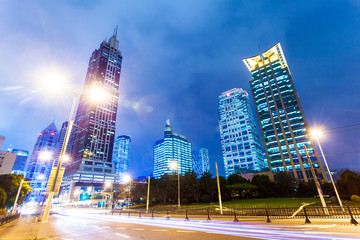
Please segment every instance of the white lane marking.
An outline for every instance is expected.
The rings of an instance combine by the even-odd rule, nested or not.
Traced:
[[[185,232],[183,233],[188,232],[189,233],[190,232],[194,232],[196,231],[183,230],[178,230],[175,232]]]
[[[72,240],[74,239],[68,238],[61,238],[64,240]]]
[[[126,238],[130,238],[130,236],[125,235],[118,233],[116,233],[116,235]]]
[[[169,230],[163,229],[152,229],[152,231],[167,231]]]
[[[123,230],[127,228],[121,227],[117,227],[116,229]]]
[[[132,228],[132,230],[139,230],[140,231],[145,229],[142,228]]]
[[[95,226],[94,225],[95,228],[100,229],[101,229],[101,227]]]

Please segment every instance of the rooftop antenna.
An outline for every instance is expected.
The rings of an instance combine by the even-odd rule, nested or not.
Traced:
[[[116,25],[116,27],[114,29],[113,37],[116,38],[117,36],[118,25]]]
[[[263,56],[261,51],[260,44],[258,44],[259,54],[262,60],[264,61],[265,60]]]

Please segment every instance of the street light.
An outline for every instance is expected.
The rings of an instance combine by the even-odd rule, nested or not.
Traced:
[[[315,140],[316,140],[323,158],[325,164],[328,172],[329,174],[330,179],[334,188],[335,194],[336,192],[337,199],[342,210],[344,211],[343,205],[339,195],[331,173],[326,159],[324,154],[320,143],[320,139],[324,137],[323,131],[319,128],[315,128],[310,131],[311,137]]]
[[[179,164],[175,161],[171,162],[170,161],[169,167],[170,165],[170,169],[174,171],[177,170],[178,176],[178,207],[180,210],[180,168]]]
[[[51,81],[56,84],[56,88],[52,90],[61,90],[65,89],[69,91],[73,96],[73,100],[69,118],[68,125],[65,135],[60,155],[58,164],[55,173],[54,179],[47,184],[53,184],[49,194],[45,210],[41,222],[47,222],[53,197],[55,193],[56,187],[58,185],[62,182],[57,183],[61,177],[60,175],[63,158],[66,152],[67,147],[72,125],[72,118],[75,107],[76,102],[78,97],[82,95],[88,95],[89,99],[92,99],[98,102],[103,101],[106,95],[105,91],[102,87],[95,83],[89,88],[84,91],[84,92],[77,94],[72,90],[65,85],[65,82],[55,76],[56,81]],[[44,82],[49,83],[49,80]]]

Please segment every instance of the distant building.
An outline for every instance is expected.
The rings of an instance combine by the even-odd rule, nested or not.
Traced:
[[[182,176],[187,172],[191,172],[192,170],[191,142],[184,136],[172,132],[172,127],[168,119],[164,131],[164,139],[159,140],[155,142],[153,151],[154,171],[154,178],[159,178],[165,174],[171,174],[179,172]],[[175,163],[176,169],[172,169],[172,163]]]
[[[13,167],[11,173],[19,175],[24,175],[25,177],[26,171],[26,165],[29,153],[30,152],[25,150],[19,149],[11,149],[11,152],[17,154],[17,156]]]
[[[250,106],[248,94],[245,90],[239,88],[235,88],[221,94],[218,99],[219,103],[219,127],[221,139],[223,157],[226,177],[234,173],[236,168],[241,168],[259,171],[265,167],[263,159],[263,153],[258,135],[254,116]]]
[[[192,150],[192,158],[193,170],[196,174],[197,176],[201,176],[203,173],[207,171],[210,172],[210,168],[209,159],[208,149],[204,148],[198,148],[200,149]]]
[[[0,175],[5,174],[10,174],[13,168],[17,155],[18,154],[4,151],[0,151]],[[2,146],[2,145],[4,142],[5,138],[4,136],[0,136],[0,150]]]
[[[116,174],[119,175],[119,181],[122,182],[124,176],[128,173],[129,163],[130,148],[131,140],[130,136],[122,135],[118,136],[116,140],[115,140],[113,153],[112,157],[112,161],[115,171]]]
[[[29,196],[30,199],[36,201],[43,196],[46,189],[47,181],[50,175],[51,169],[53,165],[54,161],[54,155],[55,147],[57,143],[58,139],[58,131],[53,121],[49,126],[39,133],[39,135],[35,144],[33,150],[28,166],[26,177],[31,179],[30,186],[33,189]],[[41,159],[41,153],[46,151],[52,153],[51,159]]]
[[[315,146],[309,136],[308,125],[288,66],[283,51],[279,42],[268,50],[256,56],[244,59],[243,61],[250,72],[252,77],[250,84],[256,109],[270,170],[272,176],[279,172],[287,172],[294,178],[305,182],[314,179],[305,152],[304,146],[306,146],[309,153],[311,161],[320,179],[327,180],[325,172]]]

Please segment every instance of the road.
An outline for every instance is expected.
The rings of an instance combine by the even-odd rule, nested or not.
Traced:
[[[341,232],[330,229],[335,226],[293,225],[285,225],[267,224],[206,221],[168,219],[157,219],[107,215],[96,213],[90,213],[82,211],[71,210],[52,215],[49,220],[47,236],[52,239],[70,240],[115,239],[186,239],[193,240],[207,239],[212,240],[245,239],[336,239],[340,240],[351,239],[360,239],[360,227],[350,226],[352,231],[345,230]],[[0,229],[0,239],[35,239],[29,236],[36,234],[38,223],[34,223],[29,217],[10,224]]]

